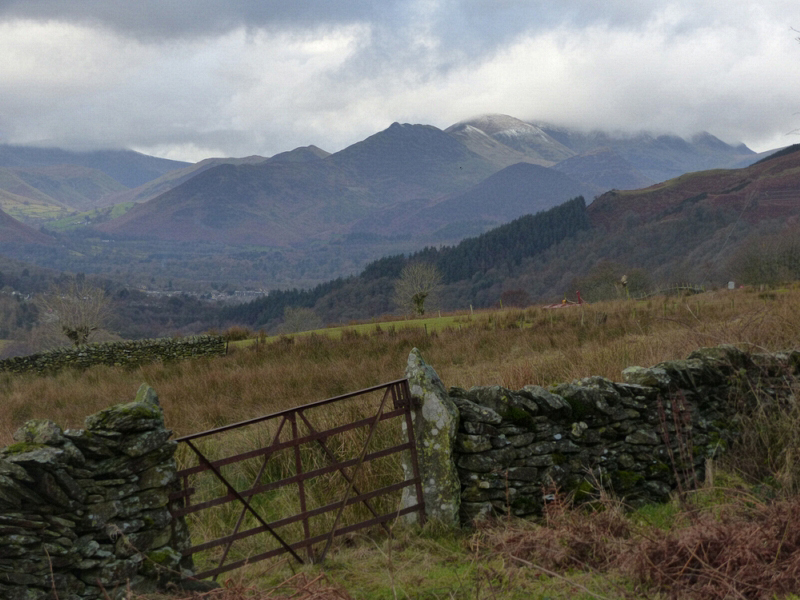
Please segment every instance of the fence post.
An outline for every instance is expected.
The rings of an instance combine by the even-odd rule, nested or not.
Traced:
[[[414,348],[409,355],[406,371],[411,395],[416,402],[412,415],[426,513],[426,517],[454,527],[459,525],[461,486],[455,464],[454,449],[459,417],[458,409],[449,397],[442,382],[434,369],[425,362],[418,349]],[[402,508],[417,504],[416,491],[412,488],[404,488]],[[403,463],[407,474],[411,472],[410,465]]]

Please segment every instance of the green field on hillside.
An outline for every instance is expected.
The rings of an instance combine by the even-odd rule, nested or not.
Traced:
[[[136,203],[134,202],[127,202],[111,206],[74,214],[67,217],[51,221],[46,224],[46,227],[54,231],[66,231],[78,228],[87,224],[95,224],[116,218],[124,214],[132,208]]]
[[[416,329],[426,333],[438,333],[449,329],[458,330],[471,326],[475,318],[467,313],[462,314],[431,317],[420,319],[408,319],[381,321],[377,321],[325,328],[288,334],[282,334],[264,337],[259,340],[268,343],[275,342],[283,338],[300,338],[315,335],[337,340],[352,335],[391,334],[403,330]],[[241,348],[257,343],[257,337],[230,343]]]

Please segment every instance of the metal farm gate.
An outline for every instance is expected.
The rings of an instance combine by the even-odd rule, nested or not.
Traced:
[[[174,517],[186,517],[193,545],[184,551],[184,556],[192,555],[200,578],[214,577],[247,564],[288,553],[298,561],[322,562],[336,537],[378,525],[389,533],[388,521],[416,511],[424,520],[424,507],[411,416],[412,402],[406,378],[367,389],[179,438],[178,458],[183,467],[178,472],[180,489],[171,495],[170,509]],[[415,505],[400,508],[400,497],[404,488],[418,499]],[[405,452],[412,471],[404,475],[401,454]]]

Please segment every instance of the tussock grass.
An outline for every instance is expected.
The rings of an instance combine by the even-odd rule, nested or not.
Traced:
[[[81,372],[67,371],[51,376],[0,374],[0,444],[10,443],[12,432],[29,418],[50,418],[63,426],[80,427],[85,416],[114,403],[130,400],[141,382],[150,383],[159,393],[169,426],[180,436],[401,378],[409,350],[416,345],[448,385],[467,387],[496,383],[517,389],[527,384],[548,385],[597,374],[618,380],[621,370],[630,365],[648,366],[664,360],[682,358],[698,347],[730,342],[751,349],[778,350],[796,346],[800,340],[800,290],[796,286],[781,293],[762,294],[755,290],[715,292],[684,298],[652,298],[643,302],[607,302],[553,311],[537,307],[453,316],[453,325],[427,334],[420,328],[373,330],[362,334],[354,330],[340,339],[317,334],[281,339],[273,343],[238,348],[232,343],[228,357],[163,364],[154,364],[135,369],[97,367]]]

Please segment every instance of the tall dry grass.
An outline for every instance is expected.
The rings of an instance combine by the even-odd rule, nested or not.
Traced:
[[[29,418],[50,418],[65,427],[81,427],[85,416],[114,403],[131,400],[141,382],[147,382],[159,392],[167,423],[179,436],[382,383],[402,376],[409,351],[416,345],[447,385],[462,386],[498,384],[517,389],[527,384],[547,385],[597,374],[617,380],[623,368],[684,357],[696,347],[732,343],[753,349],[775,350],[796,347],[800,339],[800,288],[781,291],[763,293],[753,290],[714,292],[683,298],[653,298],[643,302],[609,302],[557,310],[533,308],[461,316],[459,326],[431,335],[412,329],[390,333],[350,334],[337,341],[323,336],[310,336],[246,348],[217,359],[150,365],[135,369],[96,367],[82,372],[67,371],[50,376],[0,374],[0,444],[8,444],[14,431]]]
[[[82,372],[69,371],[50,376],[0,374],[0,444],[10,443],[13,431],[29,418],[49,418],[66,427],[81,427],[85,416],[114,403],[130,401],[142,381],[158,390],[168,426],[181,436],[401,378],[410,348],[418,347],[448,385],[462,386],[498,384],[517,389],[527,384],[548,385],[596,374],[617,379],[624,368],[684,357],[697,347],[731,343],[756,351],[796,348],[800,339],[800,287],[777,291],[735,290],[680,298],[653,298],[643,302],[619,301],[555,310],[534,307],[459,316],[453,328],[427,336],[423,330],[376,331],[368,335],[354,332],[338,339],[314,335],[244,348],[219,359],[150,365],[136,369],[98,367]],[[800,453],[795,424],[800,418],[781,428],[772,427],[768,418],[774,411],[764,410],[749,429],[753,477],[773,477],[787,492],[799,490],[795,456]],[[579,545],[569,548],[558,542],[552,570],[581,568],[587,561],[593,569],[605,570],[606,563],[593,563],[595,556],[613,556],[609,544],[629,548],[631,539],[624,522],[596,522],[575,528],[567,516],[558,529]],[[215,456],[243,451],[271,439],[271,430],[234,433],[221,444],[206,449]],[[211,537],[226,533],[240,511],[231,504],[222,515],[196,521],[193,531]],[[366,415],[375,408],[355,405],[334,408],[313,422],[317,428]],[[360,488],[376,487],[400,467],[396,461],[370,465],[359,481]],[[662,559],[657,570],[639,569],[633,576],[646,586],[661,587],[657,579],[663,575],[669,586],[679,584]],[[309,485],[309,493],[319,502],[328,501],[344,484],[331,476]],[[292,473],[293,455],[272,461],[260,481],[281,479]],[[268,514],[295,510],[297,498],[290,493],[264,498]],[[494,542],[491,553],[507,553],[510,537],[520,532],[511,528],[485,539]],[[363,430],[330,442],[337,454],[343,454],[364,434]],[[305,470],[326,463],[318,449],[306,448],[302,458]],[[255,480],[260,465],[255,461],[234,474],[246,485]],[[519,549],[530,541],[526,534],[515,542],[513,560],[533,561]],[[758,561],[743,562],[735,581],[758,572]],[[715,564],[709,575],[723,582],[722,598],[732,581],[721,577]],[[742,525],[737,516],[726,531],[732,541]],[[340,588],[322,588],[331,595],[297,597],[347,597]],[[693,530],[685,534],[687,553],[698,543]],[[241,590],[252,591],[255,597],[272,597],[245,586],[231,597],[250,597]],[[798,411],[793,406],[776,418],[780,425]],[[647,554],[655,561],[664,548],[655,543]],[[596,529],[604,547],[587,545]],[[381,432],[379,441],[387,441],[399,432]],[[217,549],[206,558],[209,564],[220,554]],[[669,542],[681,547],[681,533]],[[211,486],[203,486],[200,493],[213,493]],[[758,470],[764,463],[767,456],[768,472]],[[261,574],[261,564],[248,567]],[[776,553],[787,546],[779,540]],[[243,557],[253,548],[240,548]],[[719,548],[731,547],[727,540]]]

